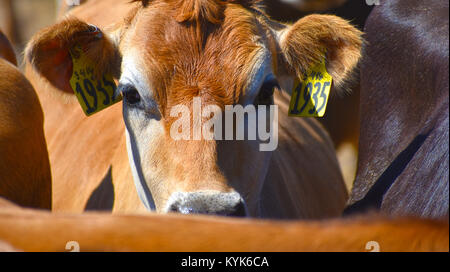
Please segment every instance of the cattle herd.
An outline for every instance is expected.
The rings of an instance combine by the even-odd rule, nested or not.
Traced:
[[[24,51],[24,63],[20,65],[10,42],[0,29],[0,251],[67,251],[73,242],[80,251],[368,251],[374,243],[378,251],[449,251],[449,100],[448,70],[449,37],[449,3],[445,1],[394,0],[381,2],[352,22],[332,14],[331,10],[351,6],[355,0],[271,1],[243,0],[86,0],[73,7],[62,1],[54,24],[40,30],[29,40]],[[328,115],[344,115],[321,123],[316,118],[291,116],[307,110],[311,102],[323,101],[323,108],[329,99]],[[354,178],[340,158],[341,146],[347,139],[355,152]],[[283,18],[285,2],[293,3],[301,17],[289,24],[271,18]],[[270,131],[266,139],[250,138],[252,127],[262,135]],[[234,108],[233,125],[221,118]],[[272,151],[260,150],[268,142],[276,145]],[[349,99],[349,90],[358,91],[359,99]],[[240,130],[248,139],[234,139]],[[311,116],[320,111],[314,106],[308,111]],[[172,135],[187,129],[180,139]],[[248,111],[239,119],[239,108]],[[199,113],[196,102],[201,102],[203,112]],[[333,83],[323,84],[327,74]],[[330,85],[332,98],[325,92]],[[249,109],[255,106],[255,119]]]

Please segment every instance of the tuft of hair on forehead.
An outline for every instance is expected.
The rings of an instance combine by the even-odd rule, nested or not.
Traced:
[[[224,1],[206,0],[179,0],[177,4],[180,7],[177,13],[176,20],[179,22],[202,21],[206,21],[215,24],[219,24],[223,20],[224,14]]]
[[[224,13],[225,7],[227,3],[238,4],[246,8],[251,8],[255,7],[260,4],[263,0],[159,0],[171,4],[172,4],[177,12],[175,19],[180,23],[187,22],[208,22],[213,24],[217,24],[221,23],[224,17]],[[132,2],[142,2],[143,7],[147,7],[150,3],[158,1],[158,0],[132,0]]]

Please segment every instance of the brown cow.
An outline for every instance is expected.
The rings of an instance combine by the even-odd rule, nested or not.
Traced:
[[[22,206],[51,209],[51,176],[47,149],[43,131],[43,113],[37,95],[29,82],[12,63],[16,63],[15,56],[8,42],[0,31],[0,195],[9,199]],[[1,57],[7,57],[7,61]]]
[[[251,252],[304,251],[382,251],[449,251],[449,221],[420,220],[413,218],[391,218],[374,215],[355,218],[305,222],[280,222],[268,220],[242,219],[194,215],[190,216],[149,214],[145,215],[114,215],[102,213],[87,213],[80,215],[43,212],[26,209],[20,209],[0,199],[0,239],[15,248],[26,251],[65,251],[69,250],[92,251],[117,251],[190,252],[194,251],[209,252],[224,252],[247,251]]]
[[[72,17],[41,31],[30,42],[26,51],[27,58],[37,72],[59,90],[37,86],[46,116],[46,130],[54,181],[54,204],[56,209],[78,211],[99,205],[98,198],[104,198],[104,209],[133,210],[139,208],[130,189],[131,172],[139,195],[148,209],[155,209],[159,212],[210,213],[285,218],[313,218],[339,215],[347,195],[331,141],[323,129],[315,120],[290,118],[286,116],[288,101],[286,92],[272,93],[278,84],[285,90],[291,90],[294,78],[302,76],[304,71],[323,56],[322,51],[327,51],[327,68],[337,88],[348,76],[360,57],[361,33],[344,20],[334,16],[314,15],[303,18],[293,25],[282,25],[268,19],[253,1],[161,1],[144,1],[126,6],[131,10],[127,16],[98,15],[99,11],[107,12],[107,1],[88,2],[72,12],[80,17],[88,8],[106,6],[90,13],[96,17],[85,21],[97,24],[104,16],[109,23],[125,18],[107,32]],[[278,147],[273,153],[258,151],[259,141],[175,140],[169,133],[176,119],[169,114],[175,105],[190,106],[195,96],[205,105],[213,106],[220,115],[226,105],[273,104],[273,98],[280,109]],[[84,52],[97,64],[95,74],[111,73],[120,79],[119,90],[124,96],[123,111],[119,104],[88,118],[83,116],[68,81],[72,71],[72,62],[69,52],[76,43],[84,46]],[[126,125],[126,137],[120,119],[121,111]],[[125,145],[127,145],[132,171],[127,163]],[[269,112],[262,116],[269,121]],[[185,124],[190,125],[190,117]]]

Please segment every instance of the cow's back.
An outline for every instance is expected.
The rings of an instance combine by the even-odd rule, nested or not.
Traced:
[[[370,207],[377,207],[387,212],[397,214],[410,214],[433,217],[448,214],[449,201],[448,174],[449,164],[448,129],[449,121],[448,50],[448,1],[386,1],[374,9],[367,22],[365,30],[368,42],[361,68],[361,123],[360,152],[358,170],[350,202],[355,203],[350,210],[364,209]]]

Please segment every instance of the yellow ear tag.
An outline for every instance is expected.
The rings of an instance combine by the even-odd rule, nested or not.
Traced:
[[[115,96],[116,89],[117,87],[111,75],[103,75],[101,79],[96,79],[94,76],[94,69],[95,65],[92,60],[89,59],[79,45],[76,45],[70,52],[73,63],[73,72],[70,80],[70,84],[85,114],[89,116],[102,110],[105,109],[122,100],[121,96]]]
[[[325,113],[332,83],[332,77],[327,71],[325,65],[325,59],[322,59],[322,61],[309,69],[305,76],[305,80],[302,82],[298,79],[295,80],[289,110],[289,116],[308,117],[323,117]]]

